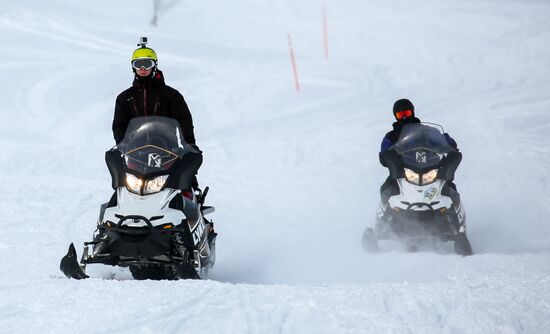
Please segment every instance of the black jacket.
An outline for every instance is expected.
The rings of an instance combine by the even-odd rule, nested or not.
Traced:
[[[182,95],[175,89],[165,84],[162,72],[158,70],[154,77],[147,80],[139,80],[135,78],[131,87],[119,94],[116,99],[115,112],[112,127],[114,138],[117,144],[122,141],[128,125],[132,118],[142,116],[164,116],[177,120],[183,133],[184,140],[190,144],[195,144],[194,130],[191,113]]]

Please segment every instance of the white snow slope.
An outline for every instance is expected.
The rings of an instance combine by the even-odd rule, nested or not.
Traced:
[[[157,27],[151,27],[153,1],[1,0],[0,5],[1,56],[0,104],[2,149],[0,207],[0,333],[550,333],[550,37],[549,0],[341,0],[337,1],[185,0],[167,3]],[[208,281],[135,281],[127,270],[103,266],[89,266],[90,280],[80,281],[65,279],[57,266],[73,240],[80,255],[82,242],[91,239],[99,209],[112,193],[103,153],[113,145],[111,126],[115,96],[131,84],[130,55],[141,35],[149,36],[150,46],[156,49],[168,84],[182,91],[193,114],[197,139],[206,156],[198,181],[211,187],[209,203],[216,206],[218,261]],[[421,119],[439,123],[456,139],[465,157],[455,178],[467,210],[470,237],[476,255],[464,258],[447,251],[409,253],[397,246],[377,255],[363,253],[359,243],[364,227],[372,225],[379,198],[378,189],[388,173],[378,162],[379,143],[392,124],[391,104],[400,97],[411,98]],[[295,92],[286,34],[291,33],[302,90]],[[323,5],[327,10],[329,59],[323,58]]]

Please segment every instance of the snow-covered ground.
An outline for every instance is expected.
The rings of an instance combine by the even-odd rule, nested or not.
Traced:
[[[3,190],[0,194],[0,333],[17,333],[547,333],[550,327],[550,47],[550,2],[541,0],[406,0],[272,1],[182,0],[163,13],[156,28],[151,26],[153,1],[1,1],[0,22],[2,49],[0,92]],[[89,265],[90,280],[66,280],[57,267],[72,240],[80,255],[82,242],[91,238],[100,204],[111,195],[110,178],[104,163],[104,152],[114,144],[110,130],[115,96],[132,82],[129,59],[139,36],[147,35],[157,53],[168,84],[182,91],[193,114],[198,143],[206,157],[198,181],[211,187],[209,203],[216,206],[217,262],[209,281],[134,281],[126,270]],[[383,254],[365,254],[360,247],[362,230],[373,223],[379,187],[388,172],[377,163],[380,139],[391,128],[393,102],[400,97],[411,98],[421,119],[439,123],[457,140],[465,158],[455,178],[466,207],[470,238],[476,255],[465,258],[446,252],[408,253],[397,247]],[[286,34],[291,33],[302,89],[295,93]],[[323,5],[327,12],[330,56],[326,61],[323,54]]]

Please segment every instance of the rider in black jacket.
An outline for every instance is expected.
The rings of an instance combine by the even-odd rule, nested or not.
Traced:
[[[422,122],[415,116],[415,108],[411,101],[407,99],[400,99],[395,102],[393,108],[393,113],[396,120],[393,124],[393,129],[386,134],[383,139],[381,145],[380,154],[379,152],[381,164],[385,166],[381,156],[384,152],[388,150],[392,145],[396,143],[399,138],[402,128],[405,124],[418,123]],[[449,145],[458,150],[456,141],[445,132],[444,135]]]
[[[385,166],[385,165],[382,159],[382,154],[389,149],[392,145],[396,143],[399,138],[403,125],[407,124],[416,123],[420,123],[419,119],[415,117],[414,110],[414,106],[410,100],[406,99],[400,99],[395,102],[393,108],[393,113],[396,120],[393,124],[393,129],[386,134],[383,139],[381,145],[380,154],[380,158],[381,164]]]
[[[134,74],[134,79],[131,87],[119,94],[116,100],[115,111],[112,127],[114,138],[117,144],[123,139],[126,130],[129,123],[132,118],[142,116],[163,116],[175,119],[177,120],[183,133],[184,139],[188,144],[195,144],[194,131],[192,117],[188,107],[182,95],[175,89],[165,84],[163,73],[157,67],[158,59],[156,53],[153,49],[146,47],[143,42],[140,47],[133,52],[132,59],[132,67]]]
[[[158,68],[158,58],[156,53],[153,49],[146,47],[147,38],[142,38],[137,49],[133,51],[131,62],[134,78],[132,85],[117,96],[112,127],[114,139],[118,145],[123,139],[131,118],[143,116],[163,116],[177,120],[181,129],[184,140],[200,153],[203,153],[196,147],[192,117],[188,107],[182,95],[175,89],[165,84],[163,73]],[[192,187],[198,189],[198,182],[195,176]]]
[[[380,163],[387,168],[384,157],[384,153],[393,145],[398,141],[402,129],[404,125],[414,123],[420,123],[421,121],[415,115],[415,108],[411,101],[403,98],[396,101],[393,106],[393,113],[396,120],[393,124],[393,129],[385,135],[382,141],[379,156]],[[380,190],[383,199],[387,200],[389,196],[399,192],[394,181],[389,176],[382,185]],[[448,134],[444,133],[445,138],[448,144],[457,150],[458,150],[456,141]],[[454,189],[456,190],[456,186],[454,185],[453,180],[448,180],[448,184]]]

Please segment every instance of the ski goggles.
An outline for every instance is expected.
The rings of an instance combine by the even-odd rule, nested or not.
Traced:
[[[137,59],[133,61],[132,62],[132,67],[137,70],[143,69],[148,70],[152,69],[156,64],[154,60],[153,59],[143,58],[141,59]]]
[[[395,113],[395,117],[399,120],[400,120],[404,118],[408,118],[412,116],[413,114],[412,110],[408,109],[406,110],[399,111]]]

